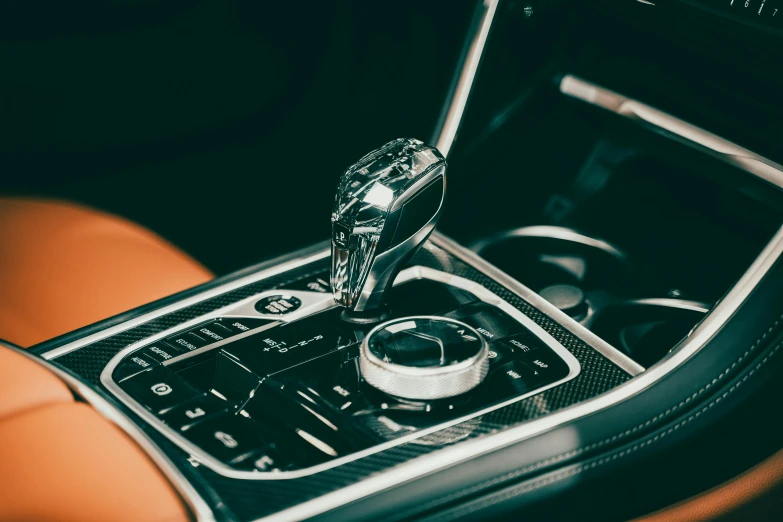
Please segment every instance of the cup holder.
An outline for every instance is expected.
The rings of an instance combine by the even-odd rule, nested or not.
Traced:
[[[709,304],[701,302],[664,298],[652,298],[650,299],[633,299],[608,305],[596,315],[591,325],[591,330],[604,340],[620,350],[643,366],[648,367],[664,357],[679,341],[688,336],[696,324],[700,322],[709,311]]]
[[[554,226],[529,226],[506,231],[474,243],[469,247],[488,261],[524,284],[561,310],[590,329],[643,366],[650,366],[664,356],[709,312],[710,305],[704,302],[653,296],[643,298],[645,291],[641,283],[641,272],[633,261],[618,247],[606,241],[585,235],[572,229]]]

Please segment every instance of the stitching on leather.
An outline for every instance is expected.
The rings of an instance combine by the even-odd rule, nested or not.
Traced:
[[[566,458],[583,453],[620,439],[647,427],[669,415],[687,404],[702,394],[721,380],[729,373],[760,345],[776,327],[783,318],[783,313],[756,342],[728,367],[710,382],[675,406],[668,409],[663,413],[659,414],[643,423],[599,442],[555,456],[517,471],[522,473],[531,471]]]
[[[513,497],[530,492],[563,479],[597,467],[607,463],[629,455],[662,439],[700,416],[726,398],[744,383],[770,359],[782,346],[783,346],[781,342],[772,351],[738,382],[728,390],[698,411],[667,430],[637,444],[630,448],[600,459],[589,464],[580,466],[573,469],[559,473],[538,482],[533,482],[521,489],[508,492],[495,498],[490,499],[487,503],[481,503],[473,507],[460,512],[460,516],[472,513],[490,505],[496,504]],[[750,350],[742,356],[749,354]]]
[[[647,427],[669,415],[698,397],[721,380],[756,349],[778,325],[783,318],[782,313],[760,338],[736,360],[697,392],[685,399],[675,406],[637,426],[596,443],[560,454],[508,473],[444,497],[440,497],[436,500],[424,505],[419,505],[417,510],[425,509],[480,490],[530,472],[578,455],[618,440]],[[755,372],[770,356],[776,352],[781,345],[778,345],[759,365],[744,378],[742,382]],[[729,390],[734,391],[736,385]]]

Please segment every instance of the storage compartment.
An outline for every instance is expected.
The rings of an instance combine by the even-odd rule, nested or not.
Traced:
[[[471,212],[447,211],[441,228],[596,333],[607,342],[646,367],[658,361],[684,338],[747,269],[781,224],[780,188],[618,115],[562,95],[549,85],[528,98],[536,103],[521,104],[515,115],[496,130],[470,133],[482,137],[462,149],[470,151],[452,162],[449,209],[471,208]]]

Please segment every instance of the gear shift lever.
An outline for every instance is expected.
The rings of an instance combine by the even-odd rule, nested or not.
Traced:
[[[434,229],[440,217],[445,193],[445,160],[438,150],[413,139],[397,139],[363,157],[343,174],[339,183],[332,215],[332,248],[331,285],[335,302],[346,308],[343,317],[354,322],[375,322],[386,316],[385,295],[400,269],[412,256]]]

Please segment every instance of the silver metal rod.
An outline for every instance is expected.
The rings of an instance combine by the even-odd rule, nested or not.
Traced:
[[[468,100],[470,96],[481,61],[483,57],[486,44],[500,0],[484,0],[474,16],[471,26],[471,32],[468,36],[469,42],[457,68],[449,95],[432,140],[438,150],[447,158],[458,132]]]
[[[714,134],[636,100],[624,96],[572,75],[567,75],[560,81],[560,91],[566,95],[608,110],[616,114],[639,122],[684,144],[752,174],[783,189],[783,166]]]

